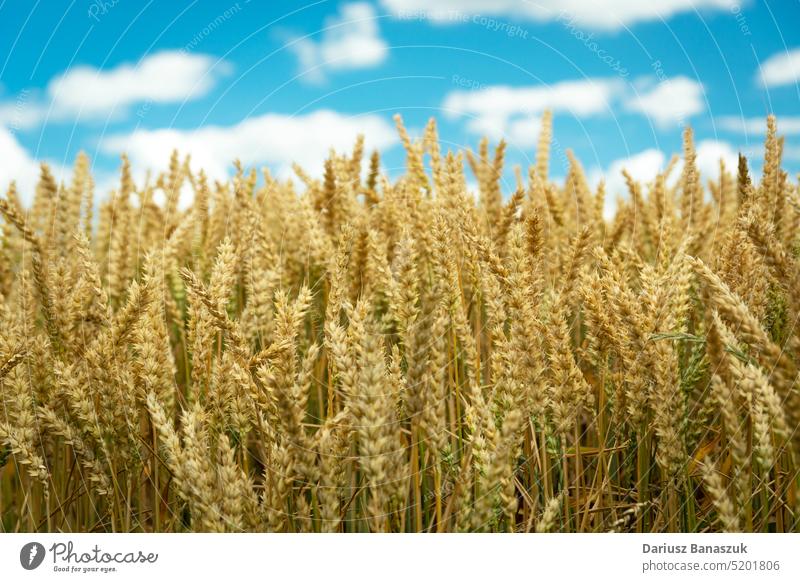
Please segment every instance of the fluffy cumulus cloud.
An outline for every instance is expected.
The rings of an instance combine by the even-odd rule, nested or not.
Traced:
[[[702,178],[707,179],[712,179],[719,175],[720,161],[723,161],[728,169],[733,169],[737,168],[738,162],[738,150],[733,147],[730,143],[723,141],[711,139],[700,141],[696,147],[697,155],[696,162]],[[682,169],[680,163],[677,169]]]
[[[30,92],[22,93],[13,101],[0,104],[0,124],[15,128],[29,128],[44,122],[100,119],[123,116],[135,103],[179,103],[203,97],[213,88],[220,77],[230,71],[230,64],[209,55],[188,53],[184,51],[163,51],[146,57],[135,63],[126,63],[107,70],[86,66],[73,67],[50,81],[43,95],[36,95]]]
[[[538,118],[545,109],[565,113],[578,117],[585,117],[610,111],[610,104],[624,89],[623,83],[616,79],[586,79],[532,87],[491,86],[476,90],[459,90],[448,93],[443,104],[444,114],[450,118],[465,118],[469,130],[495,140],[505,138],[521,148],[536,143],[538,130]]]
[[[784,145],[783,154],[783,160],[795,162],[800,161],[800,146],[792,145]]]
[[[20,197],[25,204],[29,204],[33,199],[34,190],[40,174],[40,165],[17,140],[13,133],[7,128],[0,126],[0,189],[4,194],[10,183],[15,180]],[[68,170],[58,163],[49,162],[50,168],[57,180],[65,180],[68,175]]]
[[[628,189],[622,173],[624,169],[636,180],[643,184],[651,184],[656,174],[665,170],[671,156],[656,148],[651,148],[625,158],[616,159],[605,169],[596,169],[590,173],[590,181],[595,185],[602,179],[606,185],[606,200],[605,213],[607,217],[613,215],[617,197],[628,198]],[[703,140],[696,144],[696,164],[703,180],[712,179],[719,175],[720,161],[724,162],[727,168],[736,168],[739,153],[727,142],[716,140]],[[669,177],[669,183],[674,184],[682,172],[683,162],[679,160]]]
[[[796,84],[800,79],[800,47],[783,53],[777,54],[772,56],[762,63],[759,76],[761,83],[766,87],[775,87],[792,84]]]
[[[722,130],[756,135],[765,134],[767,128],[766,119],[762,117],[757,117],[747,118],[735,116],[721,116],[715,120],[716,126]],[[778,116],[777,121],[779,134],[790,135],[795,135],[800,134],[800,116]]]
[[[165,51],[148,56],[136,64],[124,64],[110,70],[104,71],[89,67],[76,67],[49,82],[48,92],[52,100],[54,111],[84,116],[99,117],[106,116],[140,102],[173,103],[195,99],[206,95],[214,85],[219,75],[228,71],[230,66],[209,55],[191,54],[180,51]]]
[[[140,168],[164,168],[173,149],[191,155],[192,165],[203,169],[212,179],[223,179],[228,176],[233,161],[238,158],[246,165],[266,165],[281,177],[290,175],[292,162],[296,162],[313,174],[321,174],[323,161],[331,147],[339,151],[349,150],[358,134],[365,134],[367,148],[381,149],[393,145],[397,139],[394,127],[386,120],[376,115],[351,117],[329,110],[319,110],[303,116],[270,114],[249,118],[233,126],[207,126],[194,130],[161,129],[151,130],[138,130],[132,133],[108,136],[101,143],[101,149],[107,153],[116,154],[127,152],[134,166]]]
[[[595,2],[584,0],[436,0],[381,0],[381,5],[399,18],[412,19],[426,18],[438,23],[466,22],[477,16],[491,16],[516,20],[523,19],[535,21],[569,20],[574,24],[596,29],[614,30],[641,22],[666,20],[676,14],[698,10],[725,10],[741,4],[739,0],[609,0]]]
[[[539,115],[546,109],[580,118],[601,115],[613,115],[615,111],[622,109],[644,115],[661,128],[684,125],[693,116],[705,111],[705,102],[702,84],[685,77],[676,77],[659,80],[652,78],[639,80],[635,90],[619,79],[594,78],[564,81],[550,85],[521,87],[501,86],[489,86],[474,90],[456,90],[447,95],[443,104],[444,114],[451,118],[464,118],[468,129],[472,132],[496,140],[503,138],[518,147],[529,147],[537,141]]]
[[[0,126],[7,128],[15,132],[19,130],[29,129],[38,125],[45,116],[47,112],[46,108],[41,104],[30,99],[30,93],[26,92],[21,94],[13,101],[0,103]]]
[[[297,38],[288,46],[297,56],[301,73],[306,80],[318,82],[324,80],[326,71],[369,68],[379,65],[388,57],[388,45],[380,35],[376,13],[372,5],[364,2],[359,2],[342,5],[338,15],[329,17],[326,21],[318,41],[307,38]]]
[[[667,127],[671,125],[684,125],[688,118],[705,110],[705,102],[703,84],[683,76],[662,79],[654,84],[650,83],[640,84],[640,88],[626,100],[626,106],[629,110],[641,113],[649,118],[657,125],[661,127]]]
[[[628,157],[614,160],[606,170],[595,169],[590,175],[590,181],[596,185],[601,179],[605,182],[606,196],[604,212],[607,218],[614,214],[617,196],[627,197],[627,187],[622,173],[625,169],[635,180],[645,183],[653,179],[656,174],[664,170],[667,156],[659,149],[651,148]]]

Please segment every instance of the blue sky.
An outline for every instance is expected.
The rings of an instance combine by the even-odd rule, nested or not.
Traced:
[[[695,128],[701,171],[710,172],[722,157],[730,163],[741,149],[759,163],[765,114],[774,112],[786,137],[785,166],[795,174],[800,168],[800,9],[798,0],[736,2],[732,0],[559,0],[377,0],[373,2],[135,1],[0,1],[0,188],[15,178],[29,200],[39,160],[47,160],[58,170],[70,166],[80,149],[90,154],[101,190],[112,187],[121,152],[128,151],[138,177],[166,168],[170,148],[177,146],[214,177],[227,175],[235,158],[289,177],[292,159],[319,175],[328,148],[347,149],[357,133],[366,132],[368,146],[383,150],[385,170],[395,176],[404,157],[393,127],[392,114],[401,113],[413,136],[432,115],[438,119],[445,148],[476,147],[481,135],[509,141],[508,162],[526,167],[534,155],[539,118],[546,107],[554,110],[555,140],[551,174],[556,177],[565,175],[565,151],[572,148],[594,181],[604,177],[613,191],[621,188],[620,171],[625,166],[642,179],[650,177],[680,148],[683,123]]]

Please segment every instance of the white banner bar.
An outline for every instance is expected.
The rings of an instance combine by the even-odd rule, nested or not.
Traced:
[[[198,580],[215,580],[235,576],[257,576],[259,580],[321,581],[448,580],[468,581],[513,580],[606,580],[721,580],[800,580],[800,534],[674,534],[670,535],[606,534],[552,534],[548,535],[458,534],[441,535],[317,534],[0,534],[0,580],[30,580],[99,579],[111,581],[175,580],[182,575]]]

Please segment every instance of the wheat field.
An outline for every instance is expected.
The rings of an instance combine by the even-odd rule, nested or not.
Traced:
[[[296,180],[280,181],[240,166],[230,181],[212,183],[175,152],[167,173],[136,185],[125,157],[118,188],[108,196],[95,195],[88,157],[79,155],[70,184],[58,184],[45,164],[29,209],[12,183],[0,204],[3,219],[0,264],[0,519],[2,531],[137,532],[230,531],[311,532],[615,532],[798,531],[798,450],[800,335],[798,329],[800,191],[781,166],[782,141],[773,118],[768,118],[762,176],[751,176],[746,158],[713,176],[699,176],[691,129],[685,131],[682,158],[644,184],[626,176],[629,192],[610,219],[604,217],[604,187],[593,188],[573,155],[563,185],[548,177],[551,117],[545,114],[534,164],[504,193],[504,145],[443,154],[433,120],[415,141],[396,118],[407,161],[403,176],[389,181],[377,152],[367,159],[361,138],[350,153],[331,153],[320,180],[295,166]],[[188,186],[194,192],[190,208],[181,208],[178,194]]]

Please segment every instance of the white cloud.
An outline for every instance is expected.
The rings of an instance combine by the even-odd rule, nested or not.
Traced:
[[[660,127],[665,127],[672,124],[683,125],[689,117],[705,110],[705,104],[702,84],[698,82],[683,76],[679,76],[660,81],[654,86],[645,88],[627,99],[626,106],[629,110],[639,112],[649,117]]]
[[[438,23],[474,21],[478,24],[489,26],[485,18],[491,16],[520,20],[544,21],[561,20],[570,20],[575,24],[598,29],[613,30],[641,22],[667,19],[676,14],[698,10],[721,10],[740,5],[740,0],[605,0],[601,3],[584,0],[437,0],[434,8],[432,0],[381,0],[382,5],[400,18],[426,18]]]
[[[613,115],[613,105],[622,103],[626,109],[647,116],[662,129],[672,124],[682,125],[692,116],[703,111],[705,107],[702,83],[680,76],[658,82],[653,78],[639,80],[639,93],[631,93],[621,79],[603,78],[564,81],[550,85],[515,87],[501,85],[484,87],[476,90],[456,90],[446,96],[443,104],[444,114],[451,118],[465,117],[468,131],[497,140],[503,138],[517,147],[529,147],[537,141],[540,114],[546,109],[580,118],[603,114]]]
[[[647,183],[653,180],[657,174],[665,169],[666,155],[660,150],[651,148],[629,157],[615,160],[610,164],[607,170],[595,169],[590,175],[590,182],[596,185],[601,179],[605,181],[605,189],[606,193],[604,213],[607,219],[612,216],[616,208],[616,197],[628,198],[628,189],[622,171],[627,170],[634,179],[642,183]]]
[[[565,81],[551,85],[528,87],[492,86],[477,90],[459,90],[449,93],[444,100],[444,114],[451,118],[466,117],[468,130],[497,140],[503,137],[521,148],[536,143],[538,130],[538,118],[545,109],[572,114],[577,117],[591,116],[610,110],[610,104],[624,89],[622,82],[616,79],[588,79],[576,81]]]
[[[27,97],[28,93],[23,93],[12,102],[0,103],[0,127],[5,127],[13,131],[24,129],[29,129],[38,125],[46,114],[46,108],[38,102],[32,100]]]
[[[715,120],[716,124],[720,129],[735,132],[760,135],[766,133],[767,128],[766,117],[761,117],[745,118],[734,116],[722,116]],[[779,116],[777,120],[778,134],[791,135],[800,134],[800,116]]]
[[[511,121],[508,125],[506,136],[510,143],[520,146],[530,146],[538,139],[541,128],[541,116],[536,116],[518,119]]]
[[[123,112],[134,103],[148,102],[159,103],[181,102],[198,98],[207,94],[214,85],[219,75],[229,72],[231,66],[209,55],[188,53],[181,51],[164,51],[146,57],[136,64],[123,64],[113,69],[106,71],[87,66],[75,67],[50,82],[47,91],[51,99],[54,116],[75,115],[89,117],[101,117]]]
[[[790,145],[784,145],[783,154],[783,160],[790,161],[800,161],[800,146]]]
[[[759,76],[762,85],[766,87],[775,87],[800,82],[800,48],[796,48],[785,53],[777,54],[772,56],[762,63]]]
[[[722,159],[729,170],[736,170],[738,163],[738,150],[733,147],[730,143],[722,141],[709,139],[701,141],[697,144],[696,149],[697,154],[696,163],[699,171],[703,180],[714,179],[719,175],[719,163]],[[680,170],[682,165],[675,169]]]
[[[606,205],[604,211],[607,218],[612,215],[616,207],[617,196],[627,199],[629,194],[622,171],[626,169],[634,179],[645,185],[652,183],[658,173],[663,171],[671,157],[659,149],[651,148],[628,157],[614,160],[606,170],[596,169],[590,173],[590,182],[596,185],[602,178],[606,184]],[[738,153],[730,143],[716,140],[702,140],[696,146],[696,163],[702,180],[715,179],[719,174],[719,164],[722,159],[728,169],[735,169],[738,162]],[[679,177],[683,167],[682,159],[673,170],[669,177],[669,184],[674,184]]]
[[[377,66],[385,60],[388,54],[388,45],[380,35],[376,14],[372,5],[364,2],[357,2],[343,5],[338,15],[327,18],[320,40],[316,42],[308,38],[297,38],[289,47],[297,56],[302,74],[307,81],[322,81],[326,71],[367,68]]]
[[[112,69],[103,70],[88,66],[73,67],[50,81],[43,96],[33,95],[29,92],[23,92],[13,101],[0,104],[0,124],[16,129],[30,128],[46,121],[73,121],[123,116],[135,103],[176,103],[196,99],[205,95],[211,90],[220,76],[230,71],[230,64],[209,55],[188,53],[184,51],[163,51],[146,57],[135,64],[122,64]]]
[[[207,126],[194,130],[161,129],[153,130],[138,130],[132,133],[109,136],[101,141],[101,150],[115,154],[127,152],[134,166],[139,168],[164,169],[174,148],[183,154],[191,154],[192,165],[204,169],[211,179],[224,179],[228,176],[234,160],[238,159],[247,165],[268,164],[274,172],[283,177],[290,175],[291,162],[297,162],[316,175],[322,172],[322,162],[331,148],[341,151],[349,150],[358,134],[365,134],[367,148],[386,148],[397,141],[394,126],[378,115],[348,116],[329,110],[319,110],[303,116],[291,116],[279,114],[268,114],[251,118],[229,127]]]
[[[26,149],[19,144],[14,135],[7,129],[0,126],[0,172],[0,187],[3,197],[10,183],[15,180],[20,198],[25,205],[32,203],[36,184],[40,174],[40,164],[30,156]],[[58,182],[64,180],[68,174],[68,170],[58,163],[49,162],[50,168]]]

